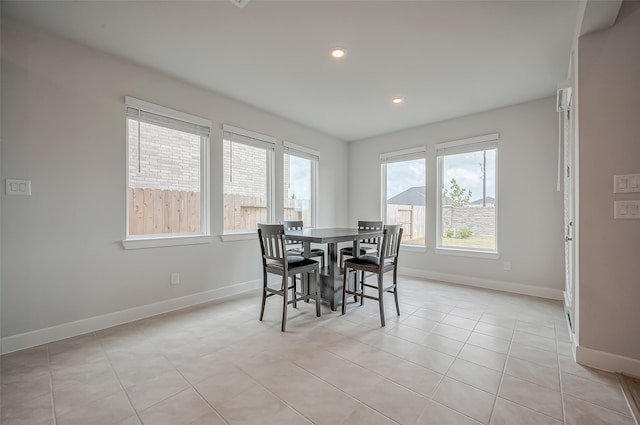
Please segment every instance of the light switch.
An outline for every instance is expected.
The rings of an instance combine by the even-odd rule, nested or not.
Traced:
[[[614,219],[640,219],[640,200],[633,200],[629,201],[614,201]]]
[[[629,193],[640,192],[640,174],[630,174],[626,175],[614,175],[614,193]]]
[[[32,181],[28,180],[6,179],[6,195],[18,195],[31,196],[31,182]]]

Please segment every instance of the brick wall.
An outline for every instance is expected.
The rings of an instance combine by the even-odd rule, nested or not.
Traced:
[[[232,193],[244,196],[264,196],[266,185],[266,152],[262,149],[238,143],[233,143],[233,161],[230,161],[231,150],[231,143],[225,140],[223,146],[223,170],[225,193]]]
[[[468,226],[475,235],[495,235],[495,207],[491,206],[483,207],[462,207],[442,206],[442,229],[444,233],[448,229],[455,229],[457,231]]]
[[[137,122],[129,119],[129,186],[133,188],[144,188],[196,192],[200,192],[200,153],[201,141],[200,136],[193,135],[144,123],[141,123],[140,132],[140,150],[138,154],[138,129]],[[137,169],[140,162],[140,171]]]

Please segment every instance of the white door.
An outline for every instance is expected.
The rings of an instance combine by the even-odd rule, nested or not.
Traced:
[[[563,159],[564,188],[564,205],[565,271],[565,294],[564,292],[565,309],[571,326],[572,334],[575,330],[574,324],[575,312],[575,244],[574,240],[575,230],[575,195],[574,162],[574,139],[571,107],[569,103],[567,110],[561,112],[562,118]]]

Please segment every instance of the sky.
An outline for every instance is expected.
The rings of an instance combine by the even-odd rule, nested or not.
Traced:
[[[483,191],[483,151],[444,156],[443,162],[445,187],[450,189],[451,178],[455,178],[460,187],[471,191],[471,201],[481,199]],[[387,199],[392,197],[412,187],[419,186],[425,186],[425,159],[418,159],[408,161],[387,163]],[[310,199],[310,160],[290,155],[290,186],[287,196],[295,195],[297,199]],[[486,196],[495,197],[495,150],[488,150],[486,158]]]
[[[444,175],[443,182],[446,188],[450,188],[451,179],[455,178],[460,187],[471,191],[471,195],[470,200],[473,201],[483,198],[483,151],[474,152],[445,156],[443,161]],[[486,161],[486,196],[495,198],[495,150],[487,150]]]
[[[425,186],[425,159],[417,159],[408,161],[387,163],[387,199],[388,199],[412,187],[419,186]]]
[[[311,199],[310,188],[311,162],[309,159],[301,158],[290,154],[290,187],[286,195],[290,198],[294,194],[297,199],[304,199],[309,200]]]
[[[455,178],[460,187],[471,191],[471,201],[481,199],[483,195],[483,175],[482,171],[484,162],[483,151],[444,156],[443,160],[444,176],[443,182],[446,188],[450,189],[451,178]],[[412,187],[419,186],[425,186],[425,159],[419,159],[408,161],[387,163],[387,199],[392,197]],[[486,196],[495,198],[495,150],[488,150],[486,158]]]

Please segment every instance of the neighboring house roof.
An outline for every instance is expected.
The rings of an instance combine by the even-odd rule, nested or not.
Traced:
[[[426,193],[425,186],[421,186],[417,187],[412,187],[388,199],[387,202],[388,204],[397,205],[425,205],[425,197]]]
[[[412,187],[388,199],[386,203],[394,205],[406,205],[421,206],[425,205],[425,194],[426,196],[425,186],[418,186],[416,187]],[[494,197],[488,196],[485,199],[487,205],[495,205],[496,201]],[[469,203],[469,205],[477,205],[481,206],[483,203],[482,197]],[[451,204],[451,200],[446,196],[444,199],[444,204],[447,205]]]
[[[495,198],[488,196],[484,199],[486,200],[486,204],[491,205],[495,205],[496,201]],[[482,198],[481,198],[474,201],[470,202],[470,205],[482,205],[483,203],[483,202]]]

